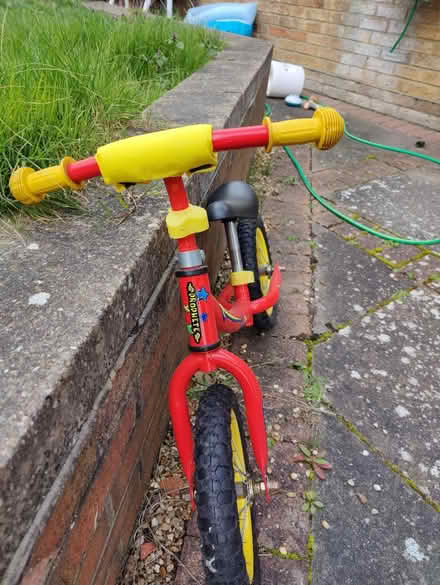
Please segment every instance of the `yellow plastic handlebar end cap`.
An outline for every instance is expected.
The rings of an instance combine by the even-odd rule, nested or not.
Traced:
[[[9,185],[12,195],[19,201],[24,204],[29,205],[40,203],[47,193],[62,188],[68,187],[74,190],[78,190],[82,188],[83,184],[76,183],[71,180],[67,171],[68,165],[76,161],[70,157],[64,157],[59,165],[36,171],[28,167],[18,168],[10,177]]]
[[[316,147],[321,150],[326,150],[331,148],[336,145],[344,134],[345,123],[342,117],[334,108],[326,107],[321,107],[316,110],[313,117],[319,119],[321,126],[321,135],[319,139],[316,143]]]
[[[44,197],[46,193],[34,193],[28,186],[28,179],[35,171],[34,169],[27,167],[22,167],[13,172],[10,178],[9,185],[10,190],[15,199],[26,205],[38,204]]]

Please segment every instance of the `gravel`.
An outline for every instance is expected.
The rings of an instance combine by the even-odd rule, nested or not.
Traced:
[[[125,565],[118,579],[118,585],[164,585],[174,582],[178,561],[182,548],[186,522],[190,519],[191,511],[188,488],[167,492],[159,487],[164,478],[171,476],[180,478],[184,484],[184,476],[181,470],[177,451],[171,429],[161,447],[158,460],[149,487],[146,492],[142,509],[138,517]],[[152,546],[145,546],[150,542]]]

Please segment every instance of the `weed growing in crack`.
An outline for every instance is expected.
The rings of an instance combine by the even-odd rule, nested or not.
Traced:
[[[307,402],[314,404],[319,404],[322,400],[324,396],[325,390],[325,381],[322,377],[313,375],[310,371],[304,371],[304,397]]]
[[[303,462],[309,464],[314,472],[318,478],[322,480],[326,479],[325,472],[327,470],[331,470],[332,466],[329,462],[324,459],[322,455],[315,450],[311,451],[309,448],[302,444],[297,445],[302,453],[297,455],[293,457],[293,462]]]
[[[405,475],[403,471],[395,464],[386,458],[382,451],[370,442],[369,439],[362,434],[357,427],[343,416],[336,413],[337,420],[343,424],[349,432],[351,432],[362,443],[366,445],[371,452],[380,457],[387,468],[400,477],[401,481],[419,495],[420,495],[425,502],[430,505],[440,514],[440,502],[434,500],[426,494],[424,490],[418,486],[415,482]],[[334,410],[332,406],[328,404],[329,408]]]
[[[292,369],[294,369],[298,371],[304,371],[306,368],[306,364],[299,362],[291,362],[288,367]]]
[[[296,560],[300,561],[304,560],[304,557],[297,553],[293,552],[287,552],[289,551],[284,552],[283,547],[279,549],[263,547],[259,550],[263,554],[269,555],[283,559]]]
[[[273,438],[269,436],[267,438],[267,445],[268,449],[270,449],[274,447],[276,445],[277,441]]]
[[[310,513],[313,516],[318,509],[324,509],[324,504],[317,499],[316,492],[311,490],[304,492],[304,498],[303,511]]]
[[[308,574],[308,585],[312,585],[313,579],[313,574],[312,569],[313,561],[315,550],[315,541],[314,536],[312,532],[310,532],[307,539],[307,554],[309,567]]]

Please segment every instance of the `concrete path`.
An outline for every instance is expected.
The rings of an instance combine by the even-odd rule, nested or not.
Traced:
[[[283,152],[273,153],[268,192],[264,201],[264,215],[269,228],[273,255],[284,267],[279,323],[274,330],[260,337],[247,330],[235,337],[233,348],[254,366],[264,389],[265,413],[269,425],[270,475],[281,482],[283,490],[274,494],[269,504],[259,501],[257,508],[263,585],[438,585],[440,570],[440,343],[440,249],[390,244],[349,227],[312,200],[301,183],[292,179],[297,174]],[[364,223],[404,237],[427,239],[440,236],[440,168],[424,161],[369,148],[345,139],[329,153],[305,147],[293,149],[318,193]],[[345,116],[350,132],[372,140],[413,149],[418,139],[427,143],[420,151],[440,158],[440,134],[332,100],[325,100]],[[324,481],[309,475],[307,467],[294,461],[301,443],[333,464]],[[195,521],[188,531],[183,560],[202,581]],[[311,115],[272,99],[273,119]],[[308,497],[323,503],[313,516],[302,508]],[[179,571],[176,584],[194,582],[184,571]]]

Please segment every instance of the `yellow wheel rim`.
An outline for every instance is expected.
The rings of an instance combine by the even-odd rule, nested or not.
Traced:
[[[256,230],[256,248],[257,264],[259,271],[262,266],[268,266],[270,263],[269,251],[262,231],[259,227]],[[270,286],[270,277],[264,274],[259,276],[260,288],[264,297],[267,294]],[[272,315],[273,309],[271,306],[270,308],[266,309],[266,313],[270,316]]]
[[[244,497],[237,498],[237,506],[241,536],[242,540],[243,554],[250,583],[253,583],[254,571],[254,549],[252,528],[251,505],[249,499]],[[231,436],[234,474],[234,479],[235,483],[244,483],[247,479],[247,473],[242,443],[238,423],[235,413],[231,410]]]

